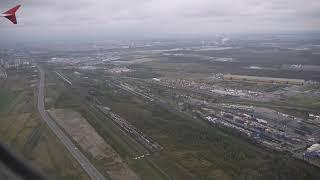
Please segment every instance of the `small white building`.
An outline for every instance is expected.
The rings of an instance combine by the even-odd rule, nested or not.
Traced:
[[[313,144],[313,145],[308,148],[307,147],[307,152],[311,152],[320,151],[320,144]]]
[[[153,82],[154,81],[160,82],[162,80],[158,78],[152,78]]]

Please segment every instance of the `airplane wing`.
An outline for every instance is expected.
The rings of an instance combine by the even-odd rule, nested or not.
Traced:
[[[16,14],[15,16],[15,14],[17,10],[22,6],[20,5],[18,5],[9,10],[3,13],[2,16],[6,18],[12,22],[13,24],[17,24]]]

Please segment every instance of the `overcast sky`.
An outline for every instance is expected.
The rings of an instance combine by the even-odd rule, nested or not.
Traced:
[[[23,6],[18,13],[18,25],[14,26],[5,19],[0,19],[0,41],[12,37],[24,39],[78,37],[82,36],[85,37],[105,35],[143,36],[150,35],[179,34],[208,35],[219,33],[246,32],[248,33],[255,32],[284,32],[307,31],[320,31],[320,0],[49,0],[0,0],[0,11],[3,12],[13,5],[20,4]]]

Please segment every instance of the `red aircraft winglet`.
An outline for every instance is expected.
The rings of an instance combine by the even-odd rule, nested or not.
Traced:
[[[22,6],[20,5],[18,5],[9,10],[3,13],[3,16],[8,19],[14,24],[17,24],[16,16],[15,14],[17,10]]]

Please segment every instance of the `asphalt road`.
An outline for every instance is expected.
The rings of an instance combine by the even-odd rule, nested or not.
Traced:
[[[45,109],[44,101],[45,79],[45,74],[43,70],[38,66],[38,68],[40,72],[40,80],[38,92],[38,105],[37,103],[38,110],[42,118],[46,123],[48,126],[55,134],[58,138],[64,145],[67,149],[79,163],[81,166],[91,178],[91,179],[96,180],[106,180],[106,179],[90,162],[83,154],[75,145],[70,139],[60,128],[56,123],[47,113]]]

